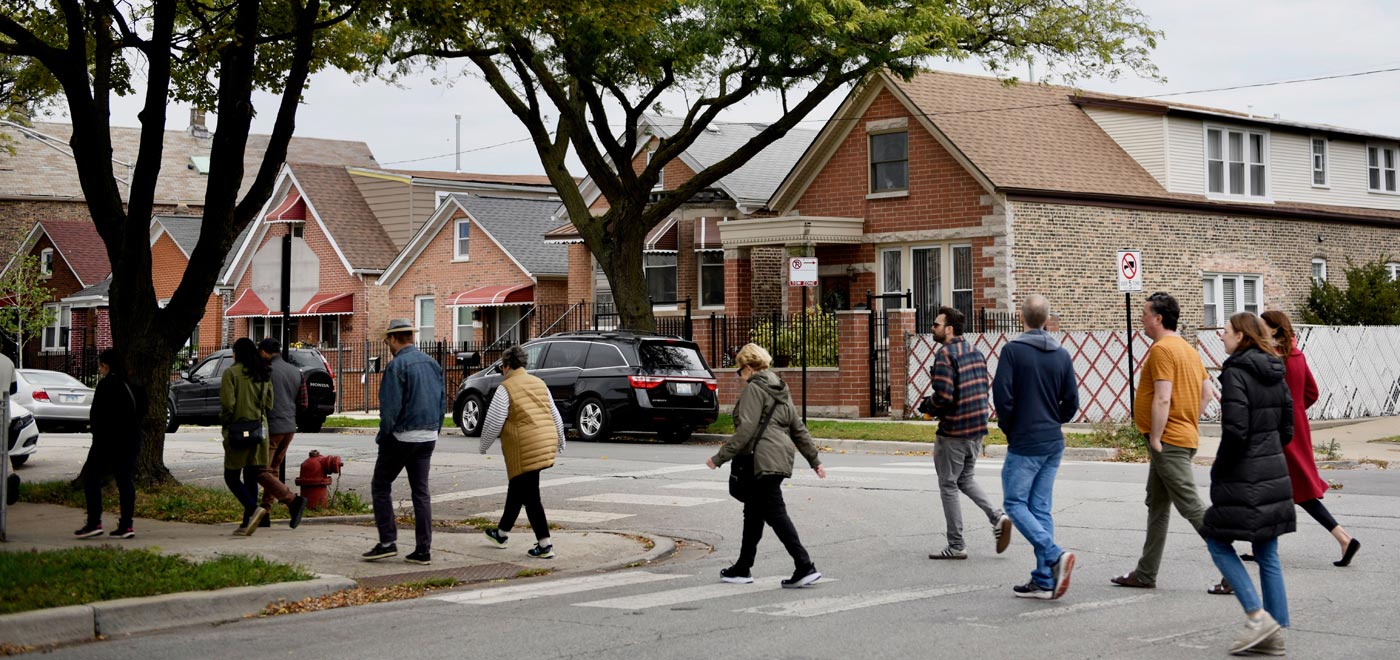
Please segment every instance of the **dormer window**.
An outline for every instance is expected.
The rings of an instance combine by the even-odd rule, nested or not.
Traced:
[[[53,272],[54,252],[53,248],[45,248],[40,252],[39,267],[40,275],[46,278],[52,276]]]
[[[1373,146],[1367,147],[1368,177],[1368,189],[1372,192],[1397,193],[1397,149],[1393,146]]]
[[[1206,172],[1207,194],[1213,196],[1262,199],[1267,199],[1267,168],[1268,142],[1266,133],[1220,127],[1206,127]]]
[[[1314,137],[1310,139],[1311,149],[1312,186],[1317,187],[1328,187],[1328,182],[1327,168],[1328,164],[1328,142],[1326,138]]]

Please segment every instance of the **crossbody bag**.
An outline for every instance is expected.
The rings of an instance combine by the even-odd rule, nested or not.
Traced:
[[[753,483],[756,477],[754,452],[758,441],[764,434],[780,401],[775,398],[761,419],[758,428],[743,450],[730,461],[731,468],[729,482],[729,493],[735,499],[741,502],[746,502],[751,495]]]

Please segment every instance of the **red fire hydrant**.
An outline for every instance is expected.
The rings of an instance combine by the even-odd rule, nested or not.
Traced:
[[[330,475],[340,473],[342,465],[342,459],[336,455],[322,456],[317,450],[312,450],[309,454],[309,458],[302,463],[300,469],[300,476],[295,479],[295,484],[300,487],[301,494],[305,499],[309,508],[313,510],[318,510],[325,507],[327,498],[327,488],[332,482]]]

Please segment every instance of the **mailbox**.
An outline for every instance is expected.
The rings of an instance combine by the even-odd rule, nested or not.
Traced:
[[[380,356],[370,356],[367,361],[367,371],[370,373],[380,373]]]
[[[481,366],[481,356],[479,351],[468,351],[466,352],[460,352],[456,354],[456,358],[458,366],[466,368],[476,368]]]

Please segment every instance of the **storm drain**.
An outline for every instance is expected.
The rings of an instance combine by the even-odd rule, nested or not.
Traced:
[[[486,564],[436,570],[419,571],[359,578],[357,581],[360,586],[366,588],[378,588],[437,579],[455,578],[460,583],[479,582],[514,577],[527,567],[506,563]]]

